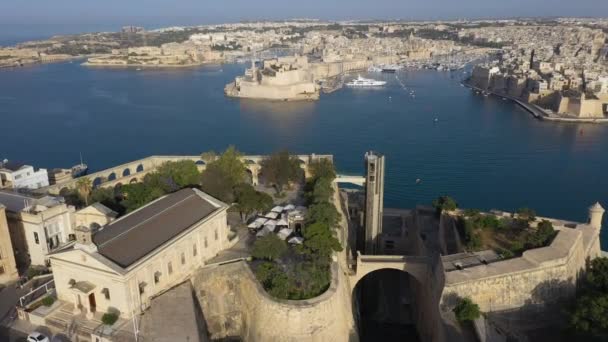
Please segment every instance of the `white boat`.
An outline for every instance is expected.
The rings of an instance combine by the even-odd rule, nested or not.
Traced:
[[[382,68],[381,68],[373,65],[368,68],[368,72],[382,72]]]
[[[360,76],[357,77],[357,78],[347,83],[346,82],[346,86],[353,87],[374,87],[383,86],[387,83],[384,81],[379,81],[377,80],[364,78]]]

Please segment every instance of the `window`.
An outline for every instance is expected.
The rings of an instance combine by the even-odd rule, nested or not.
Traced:
[[[185,253],[182,252],[181,255],[181,264],[184,265],[186,260],[185,257]]]
[[[5,271],[4,266],[0,266],[0,275],[5,273]]]
[[[141,282],[140,284],[139,282],[139,291],[140,295],[144,294],[145,292],[145,288],[147,284],[145,282]]]
[[[208,242],[207,237],[205,237],[204,242],[204,247],[207,248],[208,246]]]
[[[102,291],[102,292],[104,295],[106,300],[110,300],[110,292],[108,288],[104,288]]]
[[[169,276],[171,273],[172,275],[173,270],[172,263],[170,262],[169,261],[167,265],[168,271]]]
[[[34,237],[36,245],[37,244],[39,244],[39,237],[37,232],[34,232]]]
[[[154,283],[157,284],[160,282],[161,272],[157,271],[156,273],[155,271],[154,278]]]
[[[196,257],[197,255],[197,245],[195,244],[193,244],[193,257]],[[0,257],[1,259],[1,254]]]
[[[218,233],[217,228],[214,233],[215,235],[215,239],[217,242],[218,238]]]

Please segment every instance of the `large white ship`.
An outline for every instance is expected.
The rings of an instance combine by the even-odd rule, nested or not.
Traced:
[[[387,83],[384,81],[379,81],[377,80],[364,78],[360,76],[357,77],[357,78],[347,83],[346,82],[346,86],[351,87],[376,87],[383,86]]]

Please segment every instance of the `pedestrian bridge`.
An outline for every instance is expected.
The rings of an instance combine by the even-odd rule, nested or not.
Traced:
[[[357,283],[367,275],[376,271],[386,269],[392,269],[402,271],[411,275],[421,283],[425,283],[430,269],[430,261],[428,257],[414,256],[377,255],[363,255],[359,252],[357,252],[356,272],[350,276],[350,280],[351,290],[354,290],[357,285]]]
[[[365,177],[361,176],[343,175],[339,174],[334,181],[336,183],[345,183],[363,186],[365,185],[366,179]]]

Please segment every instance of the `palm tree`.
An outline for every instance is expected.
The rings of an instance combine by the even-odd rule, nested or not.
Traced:
[[[92,193],[92,184],[91,180],[87,177],[83,177],[77,180],[77,188],[80,195],[84,198],[85,204],[87,207],[88,205],[88,196],[89,198],[91,191]]]

